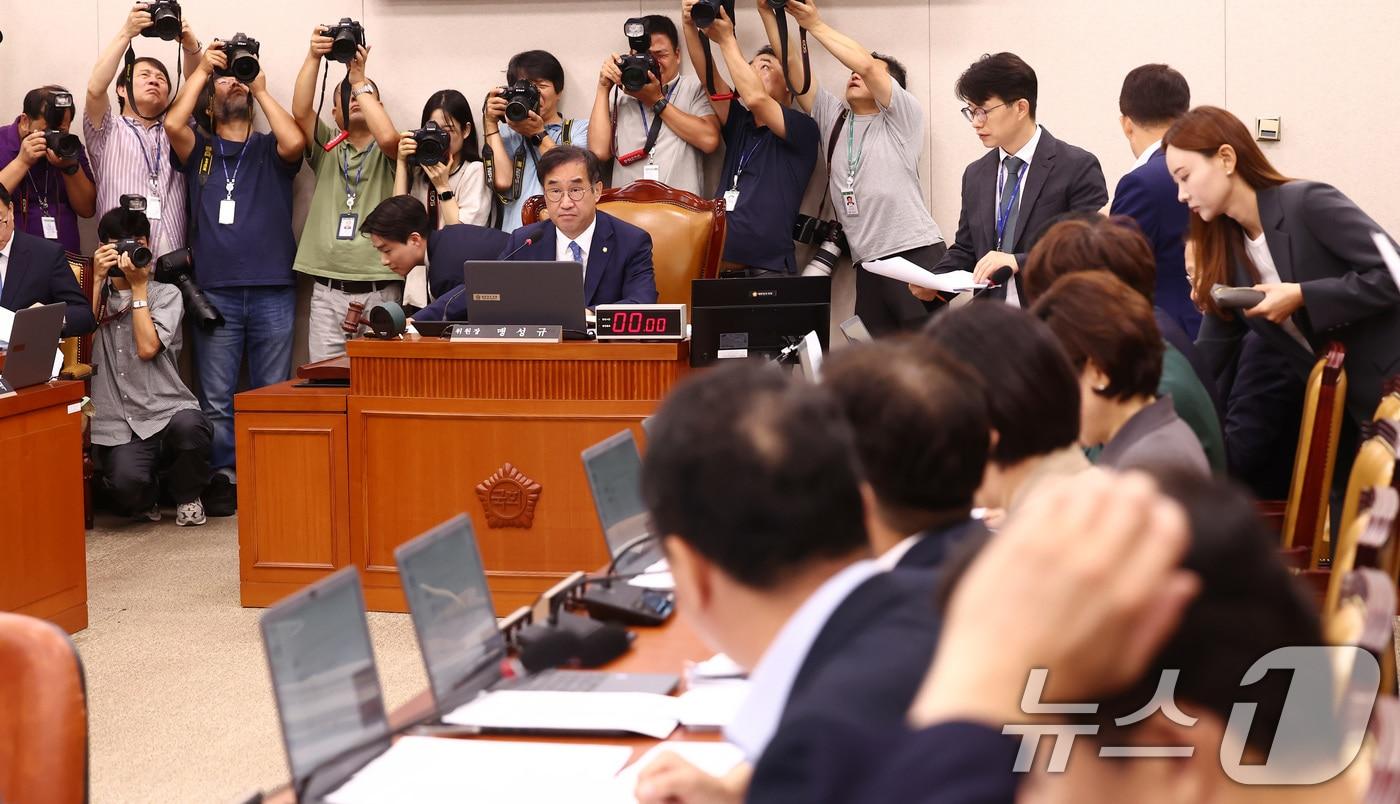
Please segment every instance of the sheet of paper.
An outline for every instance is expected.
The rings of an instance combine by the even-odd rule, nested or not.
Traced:
[[[747,674],[745,670],[724,653],[718,653],[708,659],[696,663],[690,668],[688,677],[694,682],[717,679],[744,678]]]
[[[629,579],[629,585],[642,588],[661,590],[674,590],[675,585],[673,577],[670,572],[667,560],[663,558],[648,566],[642,574]]]
[[[620,773],[614,781],[616,796],[612,801],[632,803],[636,801],[635,791],[640,773],[663,753],[673,753],[713,776],[722,776],[744,761],[743,752],[735,745],[724,742],[700,742],[673,740],[659,743]]]
[[[1396,286],[1400,289],[1400,252],[1398,252],[1388,236],[1381,232],[1375,232],[1372,236],[1385,264],[1389,271]]]
[[[987,283],[974,283],[972,273],[968,271],[955,271],[939,274],[930,272],[901,257],[891,257],[886,259],[861,262],[863,268],[877,274],[908,283],[942,292],[955,293],[987,287]]]
[[[691,730],[700,731],[719,731],[730,724],[749,695],[750,683],[745,679],[730,679],[697,683],[679,697],[679,717],[682,725]]]
[[[554,802],[573,800],[572,792],[581,786],[601,789],[615,783],[614,775],[627,763],[632,750],[625,746],[448,739],[410,736],[402,738],[325,799],[332,804],[378,804],[479,801]]]
[[[678,698],[648,693],[610,692],[573,692],[502,690],[484,694],[443,717],[443,722],[453,725],[475,726],[487,729],[510,729],[564,731],[584,733],[625,732],[661,739],[668,737],[680,722]]]

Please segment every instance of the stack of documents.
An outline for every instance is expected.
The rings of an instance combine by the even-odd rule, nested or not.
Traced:
[[[862,262],[860,266],[873,273],[907,283],[945,293],[958,293],[988,287],[988,283],[975,283],[971,272],[964,270],[935,274],[901,257],[892,257],[884,259]]]

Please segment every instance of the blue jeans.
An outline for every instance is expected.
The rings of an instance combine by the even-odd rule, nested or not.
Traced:
[[[199,401],[214,430],[210,464],[213,471],[235,467],[235,450],[233,397],[237,390],[245,349],[248,359],[251,387],[256,388],[285,381],[290,377],[296,290],[292,287],[248,287],[204,290],[205,295],[224,317],[226,323],[209,333],[198,327],[195,334],[195,363],[200,382]]]

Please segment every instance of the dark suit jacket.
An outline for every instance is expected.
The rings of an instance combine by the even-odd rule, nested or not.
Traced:
[[[925,531],[920,539],[897,561],[896,568],[903,570],[929,570],[939,568],[953,551],[963,544],[986,538],[988,531],[982,520],[967,518],[956,522],[946,527]]]
[[[436,300],[464,282],[464,263],[468,261],[493,260],[503,253],[509,236],[497,229],[467,224],[447,225],[428,236],[428,282],[431,299]]]
[[[1357,423],[1371,420],[1385,377],[1400,371],[1400,294],[1372,242],[1372,233],[1384,230],[1336,188],[1318,182],[1296,181],[1258,191],[1258,206],[1265,237],[1282,282],[1300,282],[1305,304],[1292,318],[1317,353],[1331,341],[1340,341],[1346,348],[1345,368],[1348,381],[1347,409]],[[1254,330],[1305,378],[1316,359],[1280,327],[1265,320],[1230,312],[1226,317],[1206,316],[1196,345],[1219,378],[1234,363],[1246,331]],[[1255,281],[1242,263],[1233,264],[1229,283],[1239,286],[1251,286]]]
[[[1258,499],[1277,500],[1288,497],[1298,437],[1298,425],[1304,409],[1305,379],[1294,371],[1288,360],[1256,334],[1250,331],[1244,337],[1235,369],[1223,387],[1226,398],[1226,414],[1223,420],[1230,476],[1246,484]]]
[[[1013,244],[1004,245],[1003,250],[1013,254],[1021,268],[1025,266],[1027,254],[1044,231],[1062,214],[1073,211],[1097,211],[1109,201],[1105,181],[1098,159],[1087,151],[1059,140],[1043,127],[1019,203],[1020,210]],[[968,166],[964,173],[962,185],[962,206],[955,241],[933,271],[939,273],[956,270],[972,270],[983,256],[996,249],[996,191],[1001,152],[997,147]],[[1004,299],[1007,292],[1003,287],[984,292],[981,297]],[[1015,277],[1018,292],[1024,299],[1019,271]]]
[[[15,230],[3,287],[0,291],[0,306],[15,312],[36,304],[63,303],[67,306],[62,336],[66,338],[91,333],[97,328],[90,301],[85,298],[60,245]]]
[[[933,601],[934,574],[899,570],[873,576],[854,590],[833,613],[811,647],[795,679],[774,737],[757,763],[749,791],[749,801],[767,801],[769,795],[799,800],[779,794],[800,780],[807,768],[804,741],[810,722],[836,717],[894,731],[902,731],[905,715],[928,670],[938,637],[939,622]]]
[[[1166,165],[1165,148],[1159,148],[1146,163],[1123,176],[1116,187],[1110,212],[1114,215],[1125,215],[1135,220],[1153,247],[1156,261],[1156,287],[1154,300],[1157,307],[1167,312],[1193,340],[1197,335],[1202,316],[1190,299],[1190,286],[1185,274],[1184,255],[1185,234],[1189,218],[1189,208],[1178,201],[1176,185]]]

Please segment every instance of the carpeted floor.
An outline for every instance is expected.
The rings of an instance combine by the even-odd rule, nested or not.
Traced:
[[[85,666],[90,710],[91,801],[96,802],[232,802],[257,789],[268,789],[287,781],[285,758],[257,624],[261,610],[239,607],[237,518],[213,519],[200,528],[177,528],[169,509],[163,522],[135,524],[116,517],[99,517],[96,528],[87,535],[90,627],[74,637]],[[396,706],[427,687],[408,615],[370,613],[369,623],[388,706]]]

